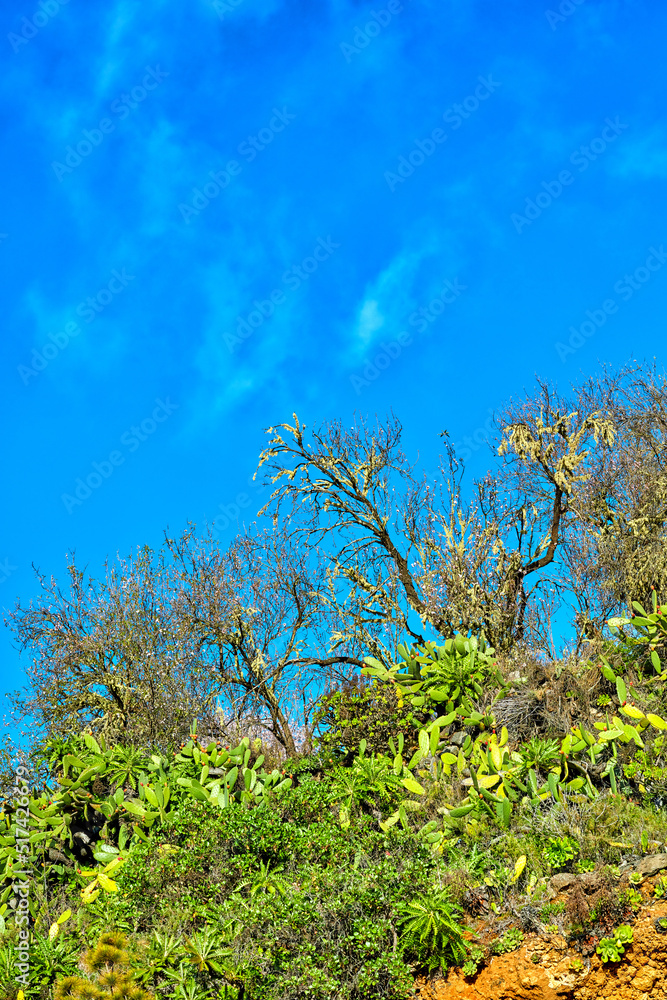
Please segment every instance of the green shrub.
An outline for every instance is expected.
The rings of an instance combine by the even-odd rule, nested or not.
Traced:
[[[539,737],[532,737],[518,749],[517,753],[521,760],[520,774],[526,776],[532,767],[538,773],[546,774],[553,765],[559,762],[560,750],[560,744],[558,740]]]
[[[579,854],[580,848],[579,842],[572,837],[566,836],[558,838],[550,838],[548,842],[544,845],[544,854],[551,868],[555,871],[560,871],[570,866],[571,862]]]
[[[380,682],[364,683],[364,677],[327,694],[318,702],[314,718],[317,748],[322,758],[334,761],[342,756],[350,759],[358,752],[361,741],[365,740],[369,753],[388,753],[389,739],[403,733],[406,755],[411,756],[418,746],[418,729],[426,717],[409,706],[400,705],[394,686]]]
[[[458,921],[462,911],[451,900],[448,890],[444,889],[439,892],[421,896],[399,906],[399,925],[401,929],[401,944],[412,957],[421,965],[431,970],[439,968],[444,972],[449,964],[457,964],[465,957],[467,949],[463,935],[465,929]]]
[[[519,929],[515,928],[511,928],[502,937],[498,939],[491,945],[491,949],[494,954],[501,954],[511,952],[519,948],[523,942],[524,938],[523,932]]]
[[[461,968],[465,977],[472,977],[476,975],[481,964],[483,964],[485,958],[485,954],[483,949],[474,945],[469,951],[468,958]]]
[[[667,878],[663,876],[657,880],[654,886],[654,897],[657,899],[661,899],[667,896]]]
[[[625,946],[633,941],[633,929],[628,925],[621,925],[614,932],[613,937],[602,938],[596,947],[596,951],[600,956],[603,963],[612,962],[619,962],[624,953]]]
[[[83,964],[92,978],[84,978],[80,976],[67,976],[57,981],[54,992],[54,1000],[151,1000],[148,993],[136,983],[133,971],[128,968],[129,962],[126,939],[122,934],[107,933],[101,936],[95,948],[88,951],[83,958]]]

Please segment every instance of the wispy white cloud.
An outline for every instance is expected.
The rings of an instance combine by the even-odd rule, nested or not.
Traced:
[[[412,311],[432,298],[438,291],[445,280],[455,278],[462,268],[462,256],[451,233],[446,229],[434,229],[429,234],[407,240],[407,245],[391,259],[374,280],[367,285],[342,346],[347,364],[354,364],[364,357],[373,344],[383,337],[394,336],[404,328]]]

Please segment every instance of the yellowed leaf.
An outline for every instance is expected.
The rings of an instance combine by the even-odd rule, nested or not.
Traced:
[[[511,881],[516,882],[519,878],[524,870],[527,862],[527,858],[524,854],[517,859],[515,863],[514,872]]]
[[[501,781],[501,777],[497,774],[485,775],[481,775],[477,774],[477,779],[479,786],[485,789],[489,789],[492,788]]]
[[[633,719],[644,719],[645,717],[644,713],[635,706],[630,705],[626,705],[620,707],[620,712]]]

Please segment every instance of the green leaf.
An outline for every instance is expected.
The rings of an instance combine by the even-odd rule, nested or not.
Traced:
[[[435,688],[430,690],[428,694],[432,701],[439,703],[445,702],[449,700],[449,688],[442,687],[444,688]]]
[[[85,744],[87,748],[93,751],[98,754],[101,754],[100,746],[92,735],[86,732],[83,735],[83,739]]]
[[[616,779],[615,768],[612,763],[608,773],[610,780],[611,791],[615,794],[617,793],[617,784]]]
[[[598,739],[601,742],[608,742],[612,740],[619,739],[624,736],[624,728],[613,728],[600,732]]]
[[[364,663],[371,667],[373,673],[379,672],[383,674],[388,673],[387,668],[377,659],[371,656],[365,656],[364,659]],[[372,673],[369,670],[368,673]]]
[[[76,790],[87,783],[94,776],[104,772],[106,769],[106,765],[101,762],[84,770],[79,776],[75,783],[71,787],[72,791]]]
[[[637,720],[642,720],[646,718],[645,714],[639,709],[635,706],[629,705],[622,705],[619,711],[631,718]]]
[[[476,725],[483,721],[484,717],[483,715],[476,711],[472,711],[466,719],[465,718],[466,723]]]
[[[381,829],[385,833],[398,822],[399,818],[399,811],[394,812],[388,819],[384,821],[379,823]]]
[[[209,795],[203,787],[197,782],[193,780],[188,790],[191,796],[199,801],[210,801]]]
[[[82,770],[86,767],[84,763],[80,758],[74,755],[66,754],[63,758],[63,769],[65,776],[67,776],[69,767],[75,766]]]
[[[627,701],[627,689],[624,681],[622,677],[616,677],[616,689],[618,698],[621,705]]]
[[[423,795],[425,792],[424,788],[413,778],[407,777],[402,779],[401,783],[407,790],[415,794]]]
[[[511,816],[511,804],[509,800],[505,798],[499,802],[497,802],[495,806],[497,815],[500,822],[504,827],[508,827]]]
[[[137,804],[132,800],[126,800],[124,804],[125,809],[133,815],[143,819],[146,814],[145,808]]]
[[[152,806],[157,807],[159,806],[158,799],[156,794],[152,787],[147,785],[144,789],[146,799]]]
[[[624,725],[624,734],[627,740],[634,739],[635,744],[643,749],[644,744],[636,728],[628,724]]]

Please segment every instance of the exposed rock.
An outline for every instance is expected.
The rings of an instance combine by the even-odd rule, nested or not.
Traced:
[[[628,946],[621,962],[603,964],[595,953],[587,960],[573,949],[563,948],[532,934],[528,935],[522,948],[512,953],[495,957],[473,978],[465,978],[460,969],[451,970],[445,979],[417,982],[419,1000],[667,1000],[667,937],[657,933],[655,919],[667,916],[667,904],[661,903],[641,911],[633,926],[634,942]]]
[[[557,892],[561,891],[574,885],[577,881],[577,876],[570,873],[560,873],[552,876],[549,881],[552,888]]]
[[[643,859],[634,867],[636,871],[644,875],[651,875],[663,869],[667,868],[667,853],[662,853],[650,856]]]
[[[583,873],[578,876],[577,880],[582,886],[587,893],[593,892],[599,889],[601,885],[601,878],[598,872],[593,871]]]
[[[463,745],[466,739],[469,734],[464,731],[454,733],[448,737],[450,743],[459,748]]]
[[[55,863],[61,864],[67,867],[73,867],[74,863],[71,858],[68,857],[56,848],[51,847],[47,851],[47,853],[49,860]]]

